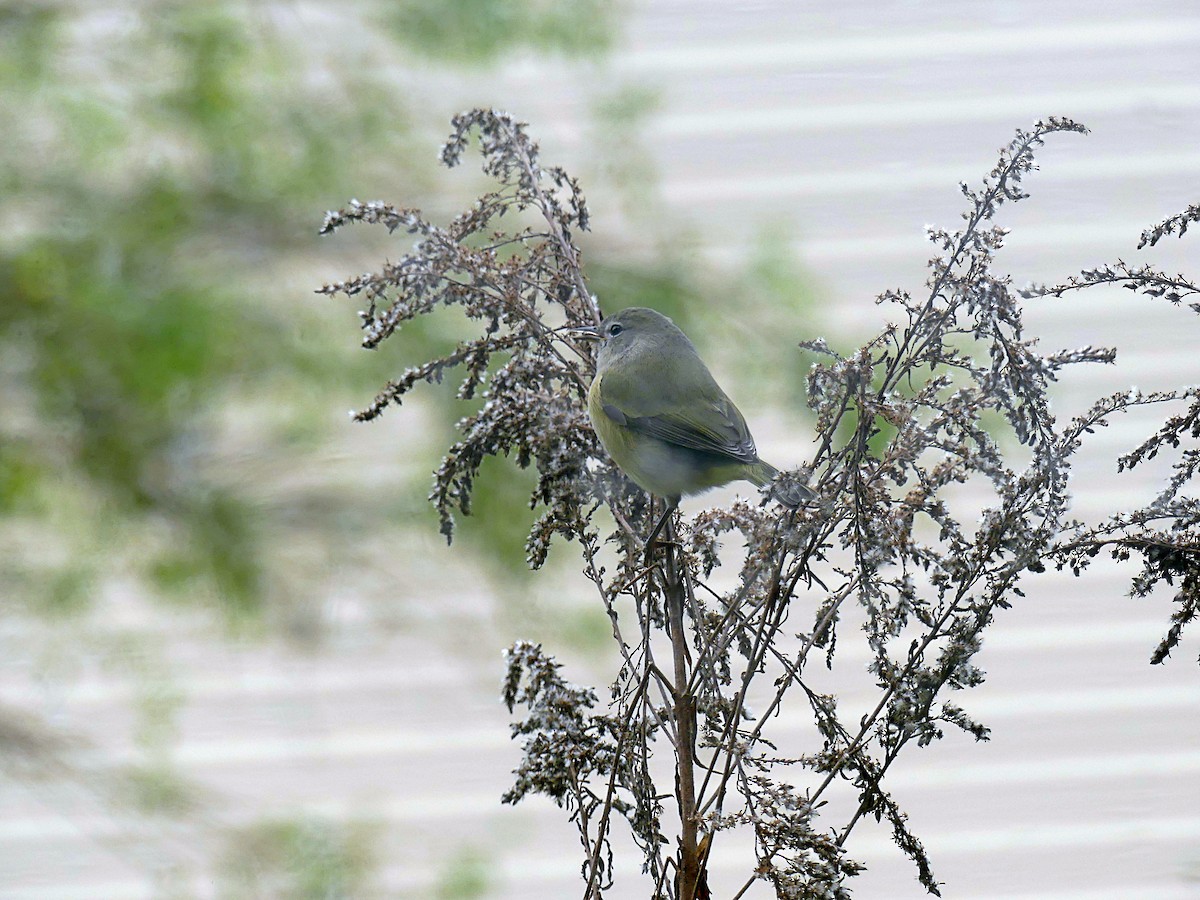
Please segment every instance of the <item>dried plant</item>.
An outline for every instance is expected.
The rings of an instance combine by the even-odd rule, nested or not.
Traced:
[[[853,353],[840,355],[818,339],[800,345],[817,356],[806,389],[816,419],[817,451],[808,468],[819,501],[796,511],[744,501],[673,522],[674,539],[648,564],[641,543],[651,520],[648,500],[615,470],[595,440],[582,400],[594,368],[591,355],[565,328],[599,322],[599,302],[588,293],[575,236],[589,224],[581,187],[559,167],[544,167],[524,125],[496,111],[476,110],[456,117],[441,159],[455,167],[477,134],[485,171],[498,185],[447,226],[436,226],[414,210],[358,201],[326,218],[325,233],[349,222],[377,223],[415,236],[411,251],[378,271],[324,287],[324,294],[363,295],[363,345],[373,347],[417,318],[457,306],[479,329],[450,353],[419,363],[388,385],[357,418],[371,420],[423,382],[460,378],[459,397],[480,400],[436,472],[432,497],[449,540],[457,514],[468,514],[480,466],[488,456],[508,456],[538,473],[530,505],[540,512],[526,543],[530,566],[543,565],[555,534],[574,542],[611,625],[620,663],[603,709],[594,691],[565,682],[553,657],[531,642],[511,647],[504,702],[527,710],[512,730],[525,752],[506,803],[542,792],[568,811],[583,843],[583,897],[596,899],[612,884],[614,818],[621,817],[642,855],[649,897],[708,898],[707,861],[725,830],[751,829],[757,847],[738,897],[762,879],[782,898],[845,898],[861,865],[848,856],[854,826],[868,816],[887,823],[930,894],[940,891],[929,858],[884,781],[903,750],[939,739],[948,725],[985,740],[989,731],[948,696],[984,681],[973,660],[995,615],[1021,597],[1022,578],[1052,565],[1080,573],[1099,552],[1142,561],[1132,589],[1144,595],[1163,581],[1177,590],[1175,620],[1152,661],[1165,659],[1200,603],[1200,505],[1184,493],[1200,465],[1200,450],[1182,449],[1167,488],[1152,504],[1089,527],[1071,518],[1067,481],[1072,459],[1089,433],[1119,412],[1150,404],[1186,407],[1118,463],[1125,470],[1200,434],[1200,390],[1115,394],[1068,422],[1054,419],[1047,389],[1070,365],[1113,362],[1115,350],[1090,347],[1043,354],[1023,326],[1021,300],[1115,283],[1177,304],[1199,291],[1187,278],[1120,263],[1090,271],[1061,285],[1018,290],[992,267],[1007,231],[992,222],[1001,205],[1025,199],[1022,184],[1046,135],[1086,129],[1054,117],[1016,134],[980,187],[961,186],[968,206],[960,229],[928,231],[936,250],[924,292],[887,291],[877,299],[899,319]],[[868,714],[849,721],[820,686],[822,668],[833,664],[843,612],[860,606],[878,700]],[[805,753],[786,757],[773,744],[768,727],[784,704],[807,704],[819,736]],[[968,523],[953,492],[968,482],[988,497],[977,525]],[[821,820],[824,803],[850,786],[854,800],[843,822]],[[732,588],[716,587],[715,569],[732,564],[731,536],[745,543]],[[1193,207],[1142,236],[1150,245],[1198,218]],[[670,746],[670,769],[653,751]],[[637,298],[605,298],[612,310]]]

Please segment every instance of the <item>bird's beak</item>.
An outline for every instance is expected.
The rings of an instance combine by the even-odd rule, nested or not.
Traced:
[[[587,340],[601,340],[602,336],[599,331],[598,326],[585,326],[583,327],[576,327],[565,329],[568,334]]]

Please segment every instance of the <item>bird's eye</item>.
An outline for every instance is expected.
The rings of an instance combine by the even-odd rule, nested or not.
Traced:
[[[614,323],[609,326],[609,332],[610,336],[615,336],[619,334],[623,331],[623,327],[618,323]]]

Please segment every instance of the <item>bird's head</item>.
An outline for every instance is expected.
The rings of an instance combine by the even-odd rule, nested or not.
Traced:
[[[689,351],[694,352],[689,340],[670,318],[652,309],[640,307],[630,307],[608,316],[597,326],[573,329],[574,334],[601,342],[597,358],[598,369],[603,370],[615,360],[631,354],[658,354],[681,347],[686,347]]]

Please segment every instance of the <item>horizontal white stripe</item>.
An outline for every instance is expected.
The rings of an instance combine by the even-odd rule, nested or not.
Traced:
[[[1006,237],[1006,254],[1021,253],[1023,264],[1028,265],[1030,252],[1061,260],[1065,249],[1093,248],[1096,253],[1107,252],[1097,245],[1119,244],[1128,247],[1128,254],[1133,254],[1144,224],[1123,219],[1093,220],[1086,222],[1072,221],[1049,225],[1026,224]],[[909,258],[915,262],[925,260],[934,254],[935,250],[918,226],[904,234],[869,234],[832,238],[801,238],[790,244],[798,259],[814,262],[842,262],[872,264],[881,259]],[[704,247],[700,252],[714,264],[729,265],[744,263],[753,248],[750,244],[732,245],[724,237],[721,242]],[[954,222],[947,222],[947,227],[954,228]]]
[[[457,794],[438,793],[425,796],[400,798],[388,794],[378,803],[365,802],[362,798],[296,803],[288,806],[288,813],[339,820],[368,819],[396,825],[423,827],[441,821],[451,821],[505,813],[509,808],[500,803],[500,794],[509,786],[498,783],[494,791],[482,790]],[[146,823],[137,821],[132,828],[128,821],[108,813],[86,815],[23,817],[0,821],[0,843],[31,841],[66,841],[117,838],[128,835]],[[260,811],[244,809],[222,811],[221,824],[230,827],[250,824],[260,818]],[[522,808],[522,814],[537,815],[539,811],[531,805]]]
[[[1051,890],[1051,889],[1040,890],[1035,893],[1014,893],[975,895],[971,900],[1197,900],[1198,893],[1194,885],[1176,884],[1147,885],[1143,880],[1135,884],[1115,884],[1100,888],[1076,890],[1066,889]]]
[[[954,191],[956,182],[977,180],[983,172],[978,161],[921,168],[895,167],[828,172],[774,173],[664,182],[662,193],[667,201],[694,206],[709,202],[723,203],[789,197],[837,196],[854,193],[874,193],[926,189]],[[1200,171],[1200,152],[1176,152],[1074,159],[1068,166],[1056,166],[1038,174],[1038,183],[1069,183],[1096,180],[1158,178],[1193,175]]]
[[[1054,691],[994,693],[964,691],[942,696],[947,700],[953,699],[966,709],[971,716],[989,725],[1002,718],[1017,719],[1040,715],[1059,714],[1077,716],[1100,713],[1159,710],[1175,710],[1188,715],[1200,715],[1200,686],[1156,686],[1123,689],[1103,688]],[[783,710],[775,719],[779,732],[812,728],[811,719],[800,711]],[[849,710],[854,701],[865,703],[873,698],[865,696],[852,697],[847,692],[840,697],[843,719],[855,719]]]
[[[1200,714],[1200,685],[1170,686],[1155,685],[1143,688],[1048,691],[1039,693],[1023,692],[973,696],[960,691],[959,698],[971,714],[982,718],[1019,717],[1031,715],[1064,714],[1078,715],[1087,713],[1179,708]]]
[[[1122,83],[1092,88],[1065,89],[1005,95],[975,94],[956,96],[931,95],[917,100],[896,99],[867,103],[828,103],[814,107],[798,98],[795,104],[757,108],[737,107],[714,107],[695,112],[676,112],[649,119],[645,127],[647,140],[708,138],[715,137],[791,134],[840,128],[868,128],[875,132],[882,128],[922,126],[935,123],[998,122],[1028,126],[1036,119],[1054,115],[1069,116],[1087,125],[1088,117],[1100,114],[1123,114],[1200,109],[1200,91],[1191,83],[1167,82],[1130,85]]]
[[[1071,50],[1086,50],[1090,56],[1107,49],[1138,50],[1191,44],[1200,38],[1200,20],[1145,21],[1140,19],[1098,22],[1073,21],[1064,25],[958,30],[885,31],[866,35],[822,35],[819,39],[773,40],[764,35],[755,40],[656,47],[614,55],[612,62],[617,72],[633,75],[685,74],[708,75],[802,67],[806,69],[849,64],[866,68],[875,63],[911,60],[927,61],[966,56],[976,61],[999,56],[1037,54],[1051,50],[1058,59]]]
[[[988,853],[1030,849],[1069,848],[1124,846],[1141,842],[1192,842],[1200,838],[1200,817],[1126,819],[1106,822],[1069,822],[1045,824],[1020,824],[1002,828],[925,833],[921,837],[931,853]],[[886,838],[871,836],[858,844],[860,851],[882,851],[893,845]]]
[[[106,900],[142,900],[162,895],[154,889],[153,880],[149,876],[144,880],[109,881],[100,883],[92,882],[81,884],[42,885],[9,890],[0,888],[0,900],[97,900],[102,897]]]
[[[324,759],[419,754],[443,754],[461,751],[475,754],[482,750],[504,748],[511,745],[508,729],[501,727],[467,730],[432,728],[427,732],[388,730],[359,731],[349,730],[312,737],[289,735],[275,737],[188,742],[181,743],[172,754],[172,759],[182,766],[204,766],[291,761],[307,759]],[[136,762],[142,755],[136,750],[97,753],[88,757],[88,763],[94,765]]]
[[[173,684],[187,700],[233,698],[245,699],[290,696],[312,696],[327,693],[401,689],[414,690],[434,688],[445,690],[468,684],[470,680],[450,663],[435,665],[356,670],[343,659],[329,657],[321,664],[302,671],[292,669],[291,664],[275,669],[263,669],[241,672],[236,675],[218,675],[175,671]],[[114,679],[79,683],[7,685],[0,689],[0,703],[44,703],[48,698],[71,705],[97,704],[128,700],[139,696],[145,686]],[[497,692],[500,676],[497,672]]]
[[[1042,759],[1035,763],[1023,761],[957,764],[953,767],[926,766],[918,769],[900,769],[888,776],[896,790],[918,787],[935,788],[1002,783],[1006,789],[1018,784],[1060,783],[1115,778],[1129,779],[1142,775],[1152,776],[1153,781],[1171,775],[1189,775],[1200,772],[1200,752],[1152,752],[1133,754]]]

